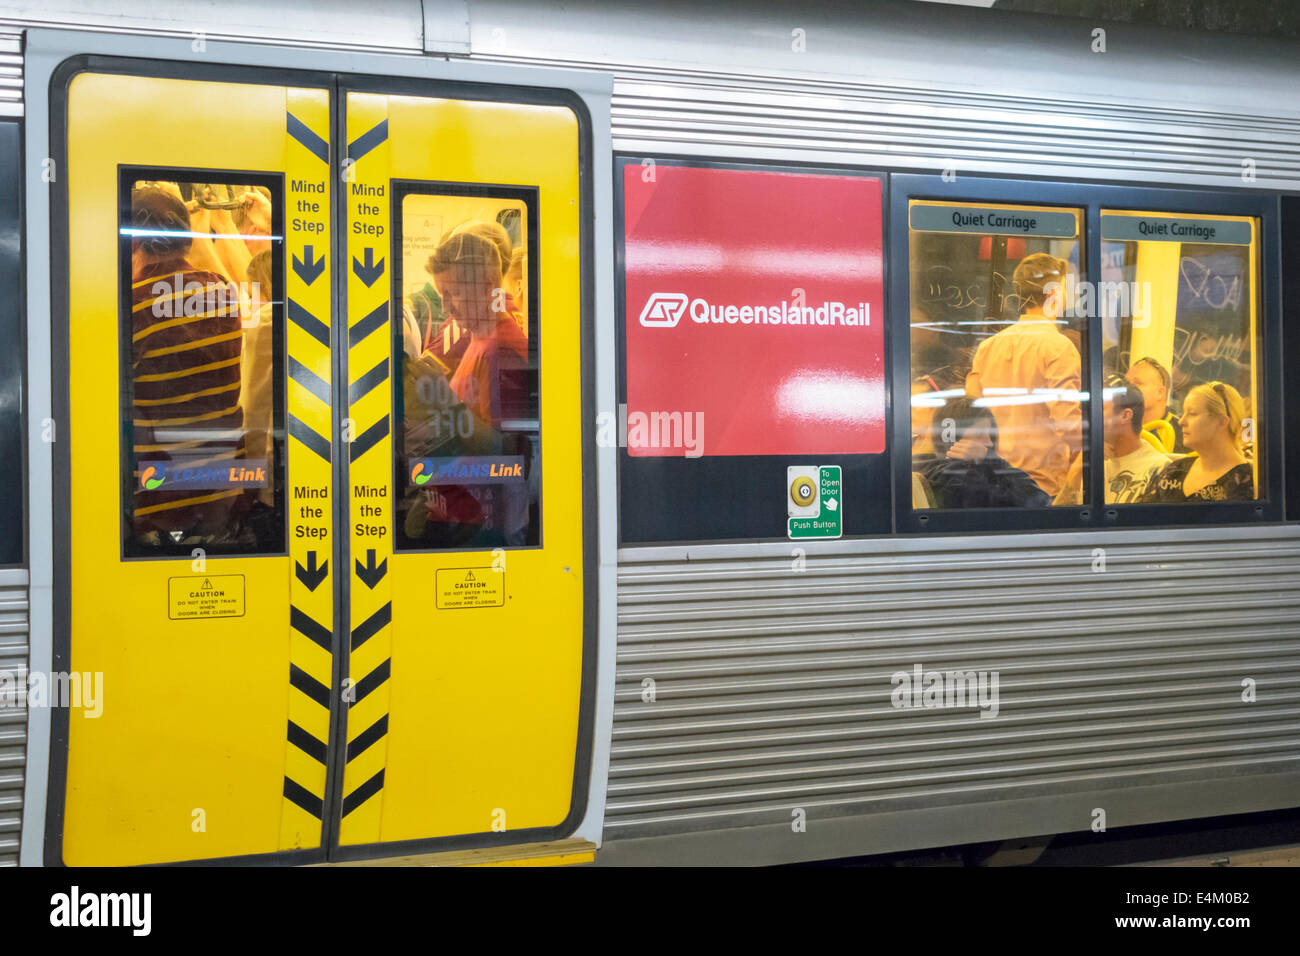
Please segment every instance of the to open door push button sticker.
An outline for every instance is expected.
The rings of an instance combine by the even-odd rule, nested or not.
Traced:
[[[789,539],[832,539],[842,537],[842,495],[840,466],[792,466],[787,468],[787,489],[788,535]]]

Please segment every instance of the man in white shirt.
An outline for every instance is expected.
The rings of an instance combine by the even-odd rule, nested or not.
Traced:
[[[1126,382],[1119,381],[1106,389],[1105,446],[1106,504],[1126,504],[1140,501],[1152,477],[1173,459],[1142,434],[1145,417],[1144,396],[1139,388]]]
[[[1143,436],[1144,398],[1139,387],[1114,377],[1105,388],[1104,426],[1105,472],[1105,504],[1128,504],[1140,501],[1152,477],[1173,459],[1155,447],[1154,443]],[[1066,487],[1053,503],[1057,505],[1078,505],[1082,503],[1077,487],[1067,483]]]

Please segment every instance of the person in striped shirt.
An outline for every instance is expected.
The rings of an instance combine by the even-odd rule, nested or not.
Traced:
[[[139,544],[212,544],[237,542],[241,517],[249,504],[245,488],[222,486],[219,480],[200,482],[169,490],[166,481],[154,488],[148,487],[161,468],[169,473],[244,457],[244,424],[240,401],[242,338],[239,289],[220,274],[194,265],[191,215],[174,185],[153,184],[133,190],[131,333],[132,408],[127,433],[135,461],[131,532]]]

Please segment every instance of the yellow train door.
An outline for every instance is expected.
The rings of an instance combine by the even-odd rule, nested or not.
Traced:
[[[583,246],[586,241],[581,112],[551,93],[442,98],[350,90],[333,74],[206,73],[106,61],[61,79],[54,120],[64,132],[55,226],[55,380],[65,382],[66,431],[55,444],[59,527],[54,665],[81,703],[55,712],[46,859],[71,865],[118,865],[271,857],[294,862],[541,842],[567,835],[585,806],[595,628],[589,590],[594,544],[584,468]]]
[[[515,103],[481,90],[429,97],[427,84],[404,88],[344,89],[347,360],[350,632],[340,842],[347,856],[376,843],[429,849],[543,841],[562,835],[580,819],[585,797],[584,672],[592,610],[584,606],[592,555],[591,516],[584,507],[582,316],[583,163],[580,112],[552,95]]]
[[[82,71],[66,85],[66,255],[66,346],[68,511],[66,632],[55,636],[63,667],[103,689],[99,708],[67,711],[53,764],[65,772],[56,857],[69,865],[118,865],[321,851],[334,674],[335,563],[332,559],[331,482],[330,89]],[[285,210],[295,182],[312,184],[313,210]],[[299,521],[301,490],[319,515]]]

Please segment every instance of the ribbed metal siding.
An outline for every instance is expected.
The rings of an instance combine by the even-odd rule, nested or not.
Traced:
[[[23,116],[23,77],[22,40],[20,34],[0,32],[0,115],[9,116]]]
[[[807,546],[806,569],[794,573],[790,547],[779,545],[631,549],[620,552],[616,701],[605,835],[614,838],[790,821],[793,807],[821,817],[1186,780],[1300,768],[1300,529],[1207,530],[1097,536],[1021,535],[934,541],[902,539]],[[974,709],[897,710],[891,704],[891,675],[920,663],[927,670],[998,671],[1000,714],[983,720]],[[1242,679],[1256,681],[1258,701],[1242,702]],[[1093,546],[1105,546],[1105,572],[1094,572]],[[644,701],[646,678],[654,680],[654,702]]]
[[[1065,104],[1058,98],[954,92],[700,75],[677,74],[670,77],[616,74],[612,118],[615,149],[730,157],[799,159],[939,171],[951,166],[956,172],[1243,186],[1243,158],[1253,161],[1256,185],[1300,189],[1300,120],[1189,109],[1159,109],[1077,99]]]
[[[28,665],[28,637],[29,633],[27,573],[23,571],[0,571],[0,672],[11,678],[6,681],[12,692],[6,696],[0,693],[0,867],[17,865],[18,859],[26,748],[26,699],[24,691]]]

